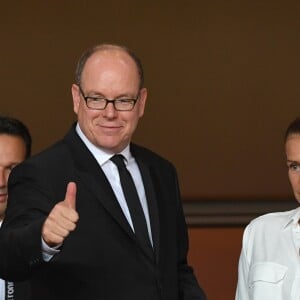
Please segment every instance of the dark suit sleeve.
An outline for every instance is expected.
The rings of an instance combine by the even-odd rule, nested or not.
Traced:
[[[40,184],[30,176],[34,173],[33,168],[27,165],[16,167],[11,174],[9,180],[9,194],[8,205],[5,218],[0,231],[0,277],[10,281],[16,281],[28,279],[34,269],[44,263],[42,258],[41,247],[41,232],[44,221],[48,214],[51,207],[45,206],[47,202],[44,190],[37,188]],[[25,169],[27,175],[23,176]]]
[[[34,267],[43,263],[41,252],[41,237],[40,224],[36,224],[22,228],[1,228],[0,233],[0,277],[6,280],[13,281],[20,281],[28,279]],[[27,244],[23,244],[25,240]]]
[[[188,249],[188,237],[187,228],[183,211],[180,193],[178,181],[177,176],[175,170],[175,178],[177,190],[177,212],[178,250],[178,262],[179,286],[180,300],[205,300],[206,296],[203,290],[199,285],[197,280],[193,272],[192,267],[188,265],[187,259]]]

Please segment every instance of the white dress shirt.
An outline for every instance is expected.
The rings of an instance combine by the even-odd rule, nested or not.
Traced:
[[[300,213],[300,207],[296,209],[284,212],[270,213],[259,217],[250,222],[244,232],[242,249],[239,261],[238,280],[236,295],[236,300],[300,300],[300,229],[299,225]]]

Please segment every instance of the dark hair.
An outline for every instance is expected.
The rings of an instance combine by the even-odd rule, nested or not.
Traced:
[[[99,44],[88,49],[82,54],[77,64],[77,66],[75,72],[75,82],[79,87],[81,83],[81,78],[84,67],[88,59],[95,53],[99,51],[112,50],[117,50],[122,51],[126,53],[132,58],[136,65],[140,81],[140,83],[139,87],[142,88],[144,84],[144,74],[143,67],[140,60],[136,54],[134,52],[127,48],[127,47],[115,44]]]
[[[30,157],[31,151],[31,147],[32,141],[31,136],[28,129],[20,120],[10,117],[4,116],[0,116],[0,134],[6,134],[8,135],[20,137],[24,142],[26,149],[26,158]]]
[[[300,117],[298,117],[292,121],[287,128],[284,136],[284,141],[286,142],[287,139],[290,135],[295,134],[300,134]]]

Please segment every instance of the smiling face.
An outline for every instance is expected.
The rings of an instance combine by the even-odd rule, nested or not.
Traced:
[[[85,96],[98,97],[103,97],[108,99],[131,98],[135,98],[140,95],[132,111],[116,111],[110,102],[104,110],[93,110],[88,108],[78,86],[74,84],[72,87],[73,105],[74,111],[77,115],[79,124],[82,131],[93,144],[110,153],[117,153],[123,150],[130,142],[139,120],[143,115],[148,91],[144,88],[140,89],[140,80],[136,64],[130,56],[122,50],[118,49],[111,49],[109,50],[103,50],[95,52],[87,61],[84,67],[81,78],[81,87]]]
[[[3,219],[7,204],[7,184],[9,175],[13,167],[14,167],[25,159],[26,153],[26,148],[22,138],[6,134],[0,134],[0,220]]]
[[[288,174],[289,180],[291,184],[295,198],[300,204],[300,134],[295,133],[288,136],[286,140],[285,147],[286,155],[288,170]]]

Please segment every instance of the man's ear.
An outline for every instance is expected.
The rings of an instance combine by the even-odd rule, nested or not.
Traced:
[[[76,114],[78,113],[79,106],[80,100],[80,93],[79,86],[75,84],[73,84],[71,88],[73,103],[73,109]]]
[[[144,113],[147,97],[147,95],[148,93],[146,88],[142,88],[140,91],[140,95],[138,101],[138,106],[139,104],[138,110],[139,108],[139,117],[142,117]]]

